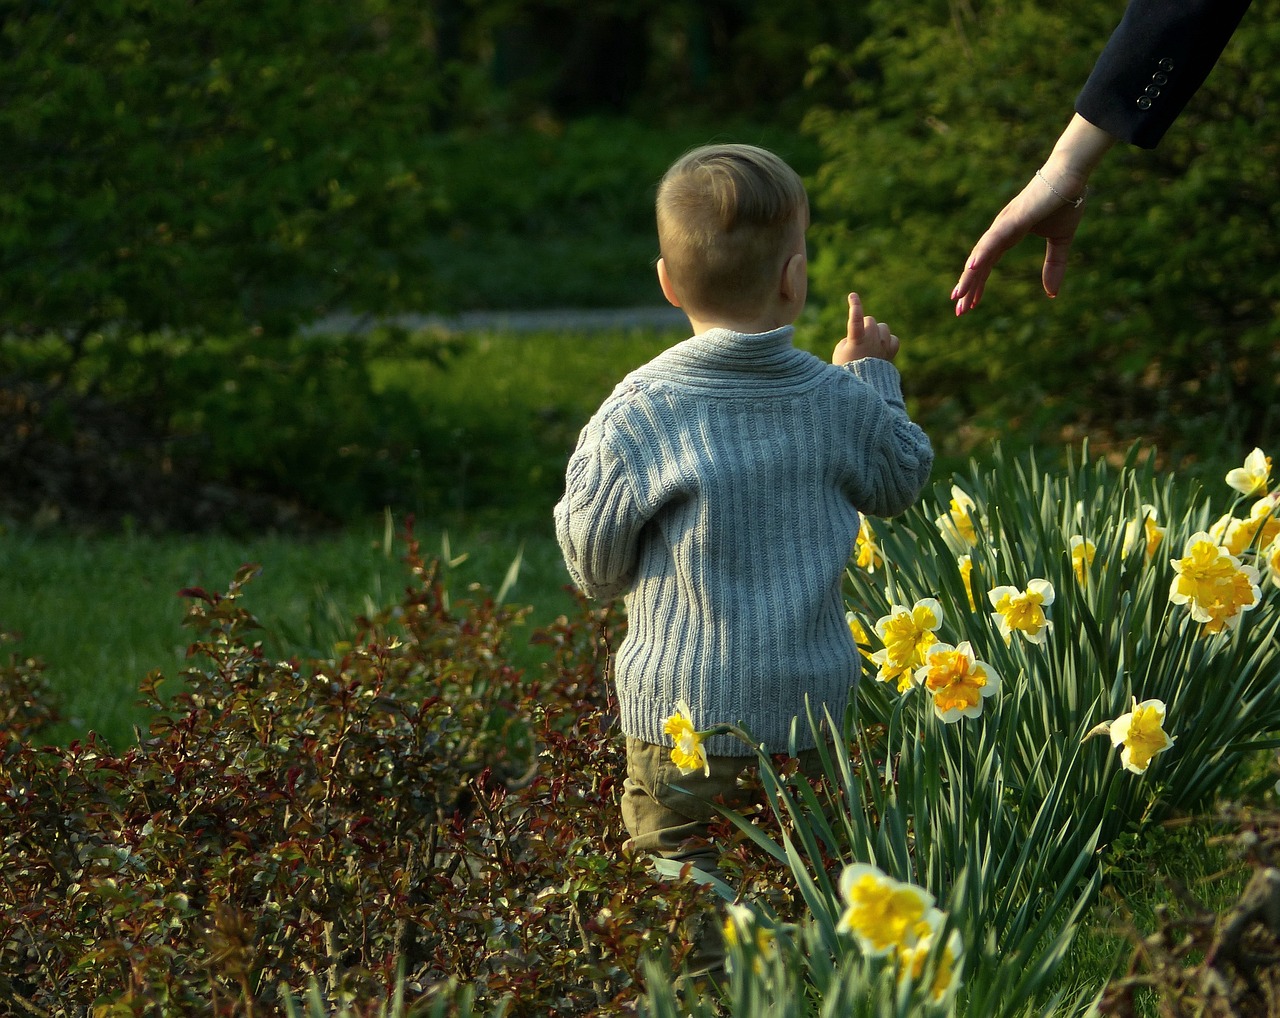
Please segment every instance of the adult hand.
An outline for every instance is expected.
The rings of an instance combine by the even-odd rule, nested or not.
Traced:
[[[1046,239],[1046,252],[1042,273],[1043,289],[1048,296],[1057,297],[1066,271],[1067,255],[1085,211],[1085,202],[1064,204],[1064,195],[1055,192],[1040,176],[1035,176],[1012,201],[1003,208],[975,246],[951,295],[957,317],[971,310],[980,302],[989,275],[1002,256],[1030,233]]]
[[[1003,254],[1031,233],[1046,239],[1046,252],[1042,275],[1043,290],[1051,297],[1057,297],[1065,274],[1067,255],[1085,211],[1084,195],[1089,177],[1115,142],[1115,138],[1075,113],[1059,138],[1046,163],[996,217],[971,252],[965,267],[951,294],[957,317],[971,310],[980,302],[989,275]]]
[[[898,337],[892,334],[887,323],[879,322],[872,316],[864,316],[860,296],[851,292],[848,296],[849,312],[847,334],[836,346],[832,356],[832,364],[842,365],[855,360],[871,357],[893,361],[898,352],[900,344]]]

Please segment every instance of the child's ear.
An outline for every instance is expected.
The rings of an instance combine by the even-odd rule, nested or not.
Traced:
[[[807,256],[803,253],[796,253],[790,257],[784,265],[781,276],[779,292],[784,301],[790,302],[802,294],[807,296]]]
[[[657,262],[657,274],[664,297],[668,300],[670,304],[677,308],[681,307],[681,303],[676,293],[668,272],[663,258],[659,258]]]

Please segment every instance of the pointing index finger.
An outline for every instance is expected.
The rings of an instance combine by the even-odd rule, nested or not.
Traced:
[[[850,339],[855,343],[860,342],[863,336],[865,327],[860,296],[855,292],[851,292],[848,297],[850,307],[848,333]]]

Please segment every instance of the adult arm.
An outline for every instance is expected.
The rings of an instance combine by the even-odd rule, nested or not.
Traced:
[[[1122,19],[1103,50],[1075,103],[1076,112],[1115,138],[1145,148],[1154,148],[1206,79],[1249,6],[1249,0],[1130,0]]]
[[[1066,258],[1085,210],[1084,197],[1088,178],[1117,139],[1148,148],[1155,146],[1204,81],[1248,8],[1250,0],[1131,0],[1119,25],[1114,31],[1076,101],[1076,112],[1046,161],[1019,194],[999,214],[975,246],[951,295],[958,316],[979,304],[989,274],[1005,252],[1031,233],[1047,240],[1042,283],[1049,297],[1057,296],[1065,273]]]

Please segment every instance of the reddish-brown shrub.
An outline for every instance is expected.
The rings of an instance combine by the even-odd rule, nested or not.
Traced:
[[[559,620],[535,637],[548,656],[540,674],[529,677],[506,663],[510,627],[524,615],[484,597],[450,607],[434,564],[423,560],[410,534],[407,557],[412,582],[399,603],[359,622],[359,635],[340,660],[270,660],[239,595],[256,570],[244,568],[224,594],[189,589],[189,623],[197,634],[175,695],[158,672],[142,681],[142,696],[155,712],[148,735],[137,745],[117,754],[92,736],[65,748],[37,748],[21,736],[46,715],[29,706],[0,752],[0,1010],[20,1015],[280,1014],[282,990],[300,996],[316,980],[330,999],[377,1000],[404,974],[408,992],[426,996],[452,978],[474,985],[479,1006],[510,996],[510,1014],[620,1014],[640,991],[640,956],[655,951],[680,962],[683,918],[705,903],[689,884],[658,882],[643,859],[628,853],[616,803],[623,771],[604,669],[620,620],[610,607]],[[38,685],[35,665],[9,663],[0,686]]]

